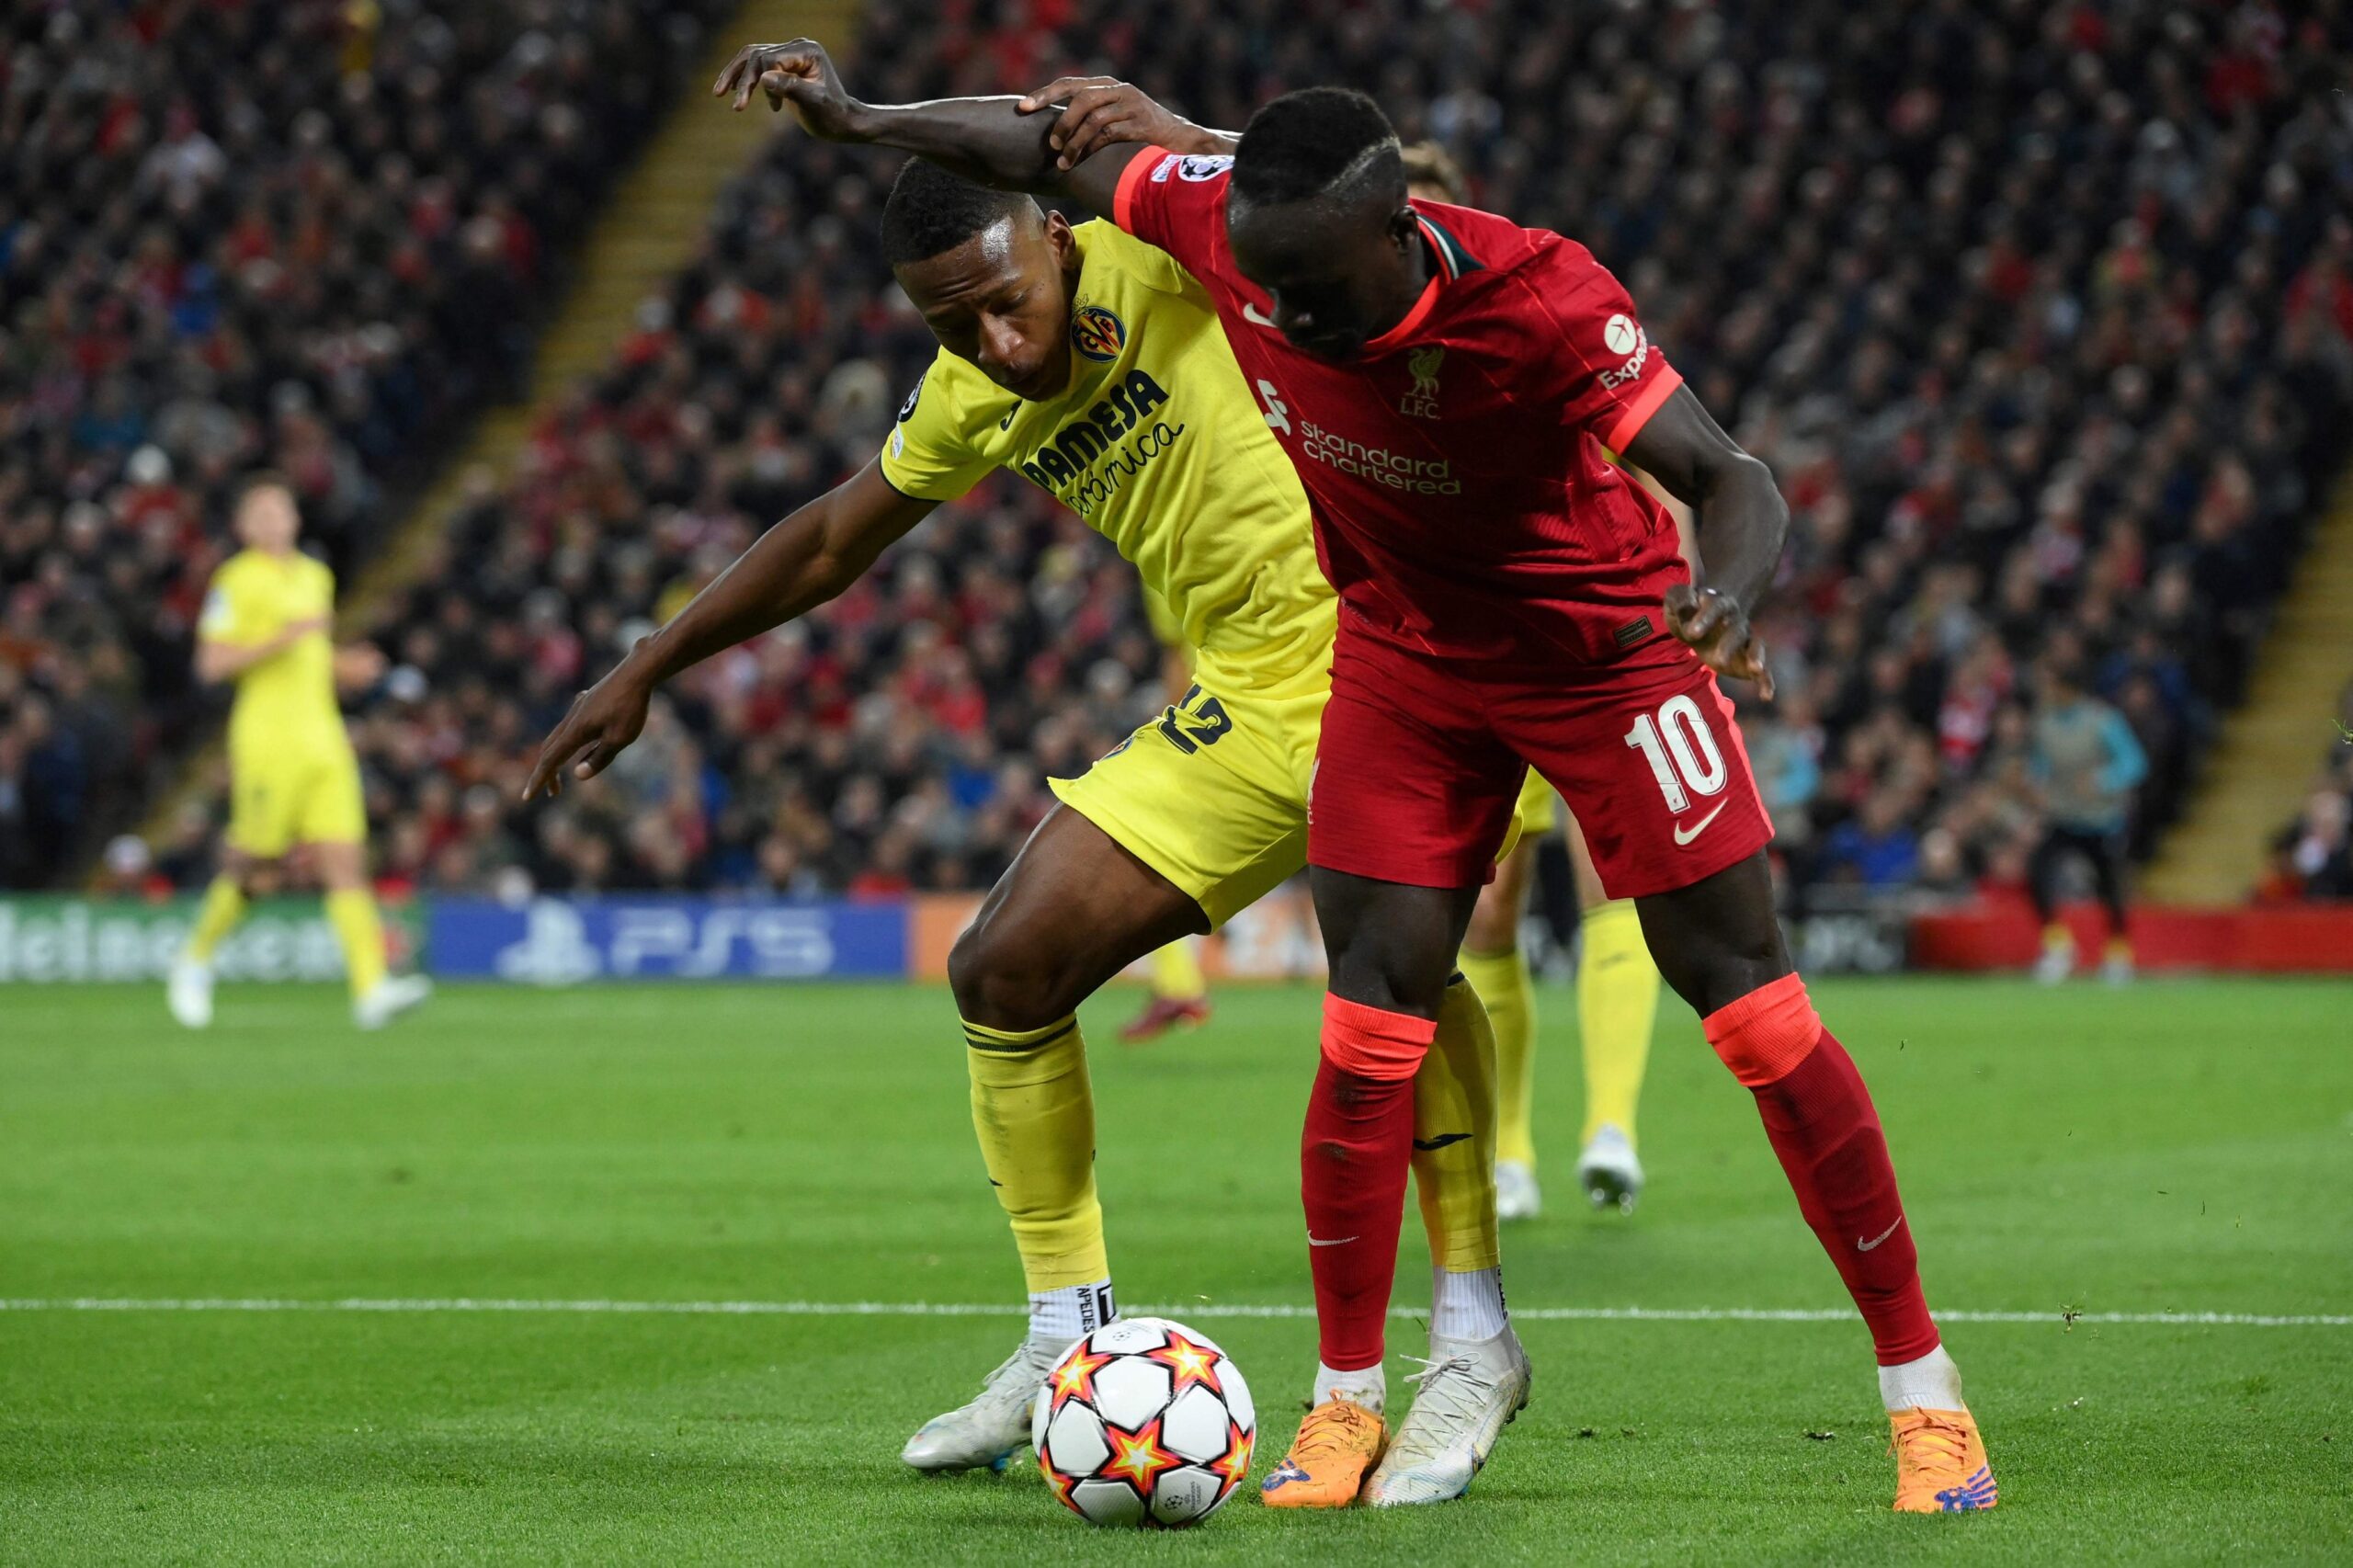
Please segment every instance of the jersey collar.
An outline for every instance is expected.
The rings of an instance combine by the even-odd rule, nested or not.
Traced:
[[[1361,352],[1369,357],[1386,353],[1398,347],[1422,325],[1434,307],[1442,288],[1468,271],[1480,269],[1481,266],[1443,226],[1417,209],[1415,214],[1419,234],[1432,263],[1432,275],[1412,308],[1395,325],[1365,344]]]

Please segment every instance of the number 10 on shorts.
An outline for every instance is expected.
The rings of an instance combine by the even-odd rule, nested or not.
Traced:
[[[1671,813],[1680,814],[1688,807],[1691,796],[1708,797],[1719,793],[1728,782],[1728,770],[1717,744],[1695,700],[1688,694],[1675,696],[1661,705],[1655,716],[1643,712],[1624,737],[1625,745],[1640,750],[1645,757]]]

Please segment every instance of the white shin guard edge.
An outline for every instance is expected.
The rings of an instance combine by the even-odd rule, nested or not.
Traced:
[[[1433,1309],[1430,1328],[1433,1335],[1460,1340],[1484,1341],[1502,1334],[1508,1324],[1498,1267],[1462,1272],[1451,1272],[1433,1267]]]
[[[1941,1345],[1927,1355],[1896,1366],[1883,1366],[1877,1369],[1884,1407],[1891,1412],[1917,1407],[1958,1411],[1966,1409],[1962,1397],[1961,1376],[1956,1364]]]
[[[1378,1364],[1362,1369],[1338,1370],[1319,1362],[1313,1386],[1312,1403],[1321,1405],[1336,1393],[1344,1395],[1353,1403],[1377,1414],[1385,1412],[1386,1381],[1384,1366]]]

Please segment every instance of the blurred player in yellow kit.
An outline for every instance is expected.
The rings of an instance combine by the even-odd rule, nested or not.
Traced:
[[[1597,1208],[1632,1210],[1643,1175],[1634,1147],[1636,1112],[1662,980],[1645,944],[1632,900],[1608,900],[1574,818],[1565,832],[1581,913],[1581,952],[1577,979],[1580,1039],[1586,1086],[1586,1116],[1577,1170],[1578,1185]],[[1531,1119],[1536,1024],[1531,974],[1518,938],[1540,842],[1562,818],[1553,789],[1530,769],[1518,803],[1524,835],[1481,894],[1459,958],[1460,969],[1486,1005],[1496,1041],[1498,1119],[1495,1173],[1499,1218],[1533,1218],[1541,1209]],[[1440,145],[1428,142],[1402,150],[1410,196],[1461,206],[1469,194],[1461,172]],[[1680,527],[1688,528],[1688,510],[1670,501]]]
[[[1531,769],[1519,801],[1525,835],[1479,898],[1458,962],[1488,1007],[1497,1043],[1497,1207],[1500,1219],[1529,1219],[1540,1211],[1532,1112],[1536,1019],[1531,975],[1518,937],[1541,839],[1563,819],[1581,915],[1577,997],[1586,1110],[1576,1172],[1579,1187],[1597,1208],[1631,1212],[1644,1179],[1634,1145],[1635,1116],[1662,981],[1643,939],[1632,900],[1607,900],[1574,819],[1562,811],[1552,788]]]
[[[381,920],[365,875],[366,821],[358,767],[338,706],[337,687],[365,686],[381,671],[381,655],[365,643],[337,650],[329,640],[335,581],[327,566],[296,549],[301,515],[286,481],[264,472],[246,481],[235,503],[233,527],[243,549],[214,573],[199,628],[196,673],[206,684],[236,683],[228,736],[232,807],[218,874],[207,892],[197,922],[169,976],[167,994],[172,1016],[188,1028],[205,1028],[212,1015],[212,958],[244,911],[248,886],[257,869],[306,847],[325,892],[326,912],[345,957],[356,1023],[374,1029],[424,1000],[431,987],[422,976],[388,976]]]

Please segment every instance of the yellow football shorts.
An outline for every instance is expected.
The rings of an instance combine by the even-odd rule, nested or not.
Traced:
[[[1559,823],[1559,798],[1553,787],[1531,767],[1527,773],[1517,806],[1521,834],[1530,837],[1540,837],[1552,832]]]
[[[277,756],[260,760],[231,756],[232,811],[225,841],[231,848],[259,859],[278,859],[298,844],[361,844],[366,838],[366,819],[358,767],[348,746],[320,753]]]
[[[1321,718],[1330,692],[1328,672],[1320,666],[1289,682],[1269,683],[1234,675],[1201,653],[1186,699],[1146,723],[1076,779],[1050,779],[1054,794],[1199,904],[1214,930],[1302,869],[1306,864],[1308,803]],[[1508,854],[1522,828],[1516,815],[1497,858]]]

